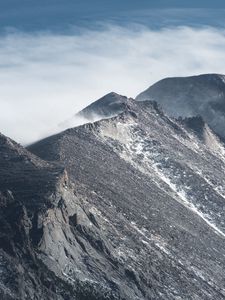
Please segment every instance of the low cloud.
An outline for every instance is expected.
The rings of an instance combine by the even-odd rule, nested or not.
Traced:
[[[58,124],[62,123],[78,111],[105,94],[112,91],[131,97],[135,97],[139,93],[155,82],[165,77],[193,75],[203,73],[224,73],[225,67],[225,30],[212,28],[203,28],[199,29],[187,27],[181,27],[153,30],[143,27],[133,26],[129,29],[115,26],[108,26],[100,31],[81,30],[77,33],[66,35],[48,33],[30,34],[15,32],[0,37],[0,132],[7,135],[24,144],[34,141],[59,130]]]

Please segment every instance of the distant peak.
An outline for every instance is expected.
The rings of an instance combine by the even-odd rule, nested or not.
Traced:
[[[83,117],[87,119],[92,120],[96,118],[96,116],[102,118],[109,117],[115,115],[122,112],[124,109],[124,104],[127,100],[127,97],[125,96],[120,95],[114,92],[110,92],[92,103],[79,112],[76,116],[81,117]]]
[[[137,102],[150,99],[157,101],[168,116],[177,118],[182,116],[182,118],[196,116],[202,116],[203,119],[215,133],[224,139],[225,137],[225,92],[225,75],[213,73],[209,74],[203,74],[185,77],[172,77],[163,79],[157,82],[136,97]],[[196,119],[191,120],[195,124],[192,126],[202,125]]]
[[[115,99],[119,99],[121,102],[121,99],[125,99],[123,100],[127,99],[127,97],[119,94],[115,92],[112,92],[108,93],[99,99],[90,104],[89,106],[94,104],[100,101],[104,101],[108,99],[109,100]]]
[[[104,98],[110,96],[121,97],[121,95],[117,93],[112,91],[112,92],[107,93],[106,95],[101,98]]]
[[[206,74],[202,74],[187,76],[168,77],[162,79],[157,82],[160,82],[170,80],[183,80],[198,79],[211,80],[209,79],[224,78],[225,76],[225,75],[221,74],[213,73],[208,73]]]

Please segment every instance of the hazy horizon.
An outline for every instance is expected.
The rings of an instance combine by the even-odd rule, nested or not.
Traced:
[[[131,2],[106,2],[99,0],[93,6],[91,1],[71,3],[67,7],[59,1],[46,3],[42,2],[38,3],[23,1],[18,4],[15,0],[11,0],[6,4],[0,3],[0,83],[0,103],[3,114],[0,120],[0,132],[22,143],[30,143],[57,130],[57,125],[72,117],[75,113],[104,95],[112,91],[132,98],[157,81],[166,77],[196,75],[206,73],[224,73],[225,65],[223,58],[225,53],[225,30],[223,17],[225,6],[222,1],[215,1],[212,8],[211,1],[198,1],[186,3],[181,1],[159,1],[157,5],[153,1]]]

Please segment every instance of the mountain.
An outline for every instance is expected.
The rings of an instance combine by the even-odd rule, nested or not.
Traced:
[[[101,98],[95,101],[80,111],[70,118],[58,125],[59,131],[61,131],[68,128],[74,127],[91,121],[92,122],[99,120],[103,118],[108,118],[116,115],[124,111],[125,105],[126,102],[128,98],[126,97],[113,92],[107,94]]]
[[[127,98],[123,112],[116,116],[70,129],[40,141],[30,146],[28,150],[50,165],[59,166],[66,170],[70,185],[66,193],[67,197],[59,208],[53,208],[50,214],[45,214],[44,224],[48,224],[48,232],[40,236],[37,250],[46,268],[51,270],[55,276],[75,289],[78,282],[80,291],[85,287],[90,292],[89,299],[225,299],[225,284],[223,278],[225,263],[224,247],[225,243],[224,205],[225,195],[225,152],[224,145],[201,117],[191,117],[177,120],[165,115],[155,102],[147,101],[138,102]],[[70,206],[79,208],[70,211]]]
[[[117,290],[116,278],[120,278],[123,286],[130,284],[130,277],[123,279],[125,271],[129,273],[109,251],[110,243],[105,237],[104,228],[100,228],[94,208],[87,203],[85,197],[77,196],[77,189],[69,178],[67,172],[61,164],[47,162],[34,155],[15,142],[0,134],[0,256],[0,299],[16,299],[20,300],[27,299],[79,299],[83,300],[114,299],[122,299],[117,296],[125,294]],[[126,287],[127,293],[131,290],[131,299],[134,293],[129,286]],[[115,282],[111,281],[111,277],[115,278]]]
[[[127,97],[119,95],[119,94],[112,92],[94,102],[82,110],[75,116],[80,117],[82,117],[91,120],[93,120],[97,118],[101,118],[110,117],[114,115],[116,115],[124,110],[124,107],[127,100]]]
[[[199,115],[209,124],[212,129],[224,139],[225,137],[225,76],[216,74],[205,74],[205,75],[186,77],[182,77],[168,78],[161,80],[148,88],[148,89],[137,96],[136,100],[140,101],[147,100],[152,100],[157,101],[166,113],[171,116],[178,117],[187,117]]]
[[[96,269],[101,268],[104,262],[98,254],[98,248],[101,248],[101,240],[98,239],[99,235],[97,226],[94,226],[94,216],[87,210],[86,205],[79,200],[74,193],[73,185],[69,181],[66,170],[60,165],[46,162],[37,157],[7,137],[0,135],[0,253],[0,299],[16,299],[20,300],[27,299],[84,299],[88,300],[95,299],[107,299],[100,296],[104,289],[104,285],[99,287],[97,282],[86,279],[91,269],[92,257],[97,251]],[[76,279],[72,280],[69,275],[72,270],[77,274]],[[91,253],[90,259],[86,251]],[[107,296],[111,294],[105,290]],[[98,292],[97,288],[103,289]],[[79,272],[80,268],[84,273]]]
[[[64,172],[62,167],[50,165],[30,153],[18,144],[3,135],[0,135],[0,205],[1,209],[0,216],[0,299],[54,299],[55,292],[50,288],[53,281],[55,286],[59,283],[59,290],[61,284],[59,279],[39,260],[38,245],[44,234],[43,223],[44,213],[51,212],[60,200],[59,194],[62,187]],[[59,294],[58,299],[64,299]]]
[[[75,127],[79,125],[84,124],[88,122],[93,122],[102,119],[111,117],[117,115],[123,111],[124,111],[126,105],[127,97],[119,95],[119,94],[112,92],[95,101],[77,113],[69,119],[63,122],[58,125],[59,131],[61,131],[68,128]]]

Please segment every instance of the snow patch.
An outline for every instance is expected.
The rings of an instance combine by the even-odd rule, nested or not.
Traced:
[[[149,246],[153,243],[163,252],[168,255],[169,254],[170,254],[169,250],[167,248],[167,244],[162,238],[162,237],[156,235],[150,234],[150,236],[146,236],[148,235],[145,233],[149,231],[144,228],[140,229],[139,229],[136,224],[136,223],[132,221],[131,224],[130,222],[132,228],[136,230],[144,239],[142,237],[141,242],[144,244],[148,246]]]
[[[171,182],[171,180],[167,177],[165,177],[163,173],[161,173],[156,167],[156,171],[159,175],[162,180],[175,192],[182,201],[181,203],[185,205],[185,207],[189,208],[191,210],[207,223],[214,231],[217,234],[221,236],[225,237],[225,234],[213,223],[209,220],[208,221],[208,216],[199,211],[194,205],[193,203],[192,203],[187,199],[185,191],[181,189]]]

